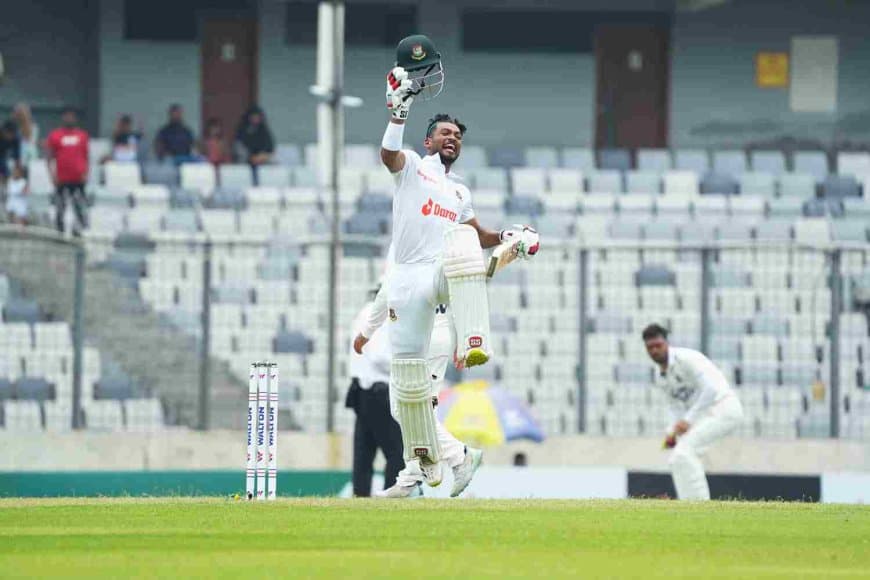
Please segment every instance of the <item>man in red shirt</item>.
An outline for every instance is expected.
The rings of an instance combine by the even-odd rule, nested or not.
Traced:
[[[64,232],[64,220],[67,198],[71,198],[78,223],[72,234],[77,235],[87,226],[86,210],[87,204],[84,187],[88,179],[89,163],[89,134],[79,127],[76,111],[70,107],[66,107],[62,114],[62,126],[51,132],[46,140],[47,159],[49,170],[56,188],[55,202],[56,210],[56,225],[59,232]]]

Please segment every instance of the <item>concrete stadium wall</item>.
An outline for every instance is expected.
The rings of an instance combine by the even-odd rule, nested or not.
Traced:
[[[0,472],[77,471],[101,470],[105,471],[214,470],[243,470],[245,452],[243,432],[213,431],[205,433],[185,430],[171,430],[160,433],[49,433],[21,434],[0,432]],[[817,474],[827,472],[870,472],[870,442],[818,440],[773,440],[732,438],[713,448],[705,462],[712,472],[754,474]],[[667,470],[666,457],[658,438],[604,438],[575,436],[571,437],[552,437],[542,444],[519,442],[486,451],[486,465],[510,465],[516,452],[526,453],[530,466],[617,467],[640,471],[662,472]],[[333,436],[286,432],[279,436],[279,468],[284,469],[325,470],[350,468],[352,456],[352,437],[337,435]]]

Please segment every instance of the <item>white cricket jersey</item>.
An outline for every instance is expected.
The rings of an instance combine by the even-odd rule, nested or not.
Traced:
[[[389,335],[386,328],[381,327],[374,330],[369,340],[363,349],[363,355],[358,355],[353,349],[353,339],[351,339],[349,363],[349,377],[358,379],[360,386],[364,389],[370,389],[374,383],[381,382],[388,384],[390,380],[391,354]],[[352,337],[356,337],[364,327],[374,303],[368,302],[354,320]]]
[[[397,186],[393,202],[393,244],[396,264],[411,263],[432,262],[441,257],[445,229],[456,224],[464,223],[474,218],[469,189],[451,172],[447,173],[437,153],[423,158],[413,151],[404,149],[405,163],[401,171],[394,174]]]
[[[675,420],[683,419],[691,424],[705,411],[729,395],[736,396],[723,373],[702,353],[692,349],[669,346],[667,371],[656,373],[657,383],[669,398],[671,410]]]

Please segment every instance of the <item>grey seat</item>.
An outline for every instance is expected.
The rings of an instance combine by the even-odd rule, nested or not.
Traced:
[[[723,316],[724,317],[713,317],[710,324],[712,342],[716,342],[724,337],[731,339],[738,339],[746,333],[747,329],[747,321],[743,318]]]
[[[102,376],[94,386],[94,398],[105,400],[124,400],[134,398],[134,386],[132,380],[129,376],[122,374],[114,374],[107,376]]]
[[[723,223],[716,229],[716,238],[723,241],[748,241],[752,239],[754,227],[751,223],[747,223],[743,221],[728,221]]]
[[[558,167],[559,163],[558,154],[557,150],[553,147],[527,147],[524,154],[527,167],[548,168]]]
[[[758,195],[766,197],[773,197],[776,192],[776,187],[773,172],[747,172],[742,174],[739,179],[740,191],[741,195]]]
[[[277,145],[275,153],[275,158],[278,163],[284,166],[295,166],[302,165],[302,152],[300,146],[296,144],[286,143],[282,143]]]
[[[497,333],[511,333],[516,331],[516,321],[511,317],[503,313],[493,313],[490,318],[490,330]]]
[[[711,271],[713,287],[722,288],[730,288],[751,287],[749,272],[739,269],[720,266],[715,268]]]
[[[861,197],[861,191],[858,183],[854,176],[850,175],[829,175],[824,181],[822,185],[822,194],[826,197]]]
[[[745,362],[739,368],[739,384],[744,385],[755,385],[772,386],[778,384],[778,364],[774,362]]]
[[[588,175],[588,182],[587,191],[591,193],[620,193],[623,191],[622,178],[622,173],[615,170],[603,170],[593,172]]]
[[[659,173],[651,171],[627,171],[625,174],[626,188],[626,193],[659,194],[661,191],[661,177]]]
[[[671,169],[672,167],[670,153],[667,149],[639,149],[637,152],[637,170],[655,172],[660,174]]]
[[[651,364],[638,362],[622,362],[615,365],[615,378],[618,383],[623,384],[646,384],[653,382],[653,373],[654,369]]]
[[[663,219],[660,218],[644,225],[643,230],[644,239],[650,240],[667,241],[676,241],[678,238],[678,229],[677,222]]]
[[[187,233],[195,233],[200,229],[196,212],[190,209],[178,209],[169,211],[164,217],[164,227],[166,231],[182,232]]]
[[[40,309],[38,304],[34,301],[28,299],[17,297],[13,297],[3,307],[3,320],[8,323],[19,322],[24,322],[32,324],[39,321],[40,317]]]
[[[366,193],[361,195],[357,201],[357,209],[361,212],[366,212],[388,214],[392,213],[392,199],[390,196],[379,194]]]
[[[773,219],[759,223],[756,229],[756,239],[760,241],[790,241],[793,237],[793,223],[789,220],[779,220]]]
[[[573,235],[575,219],[573,212],[561,212],[559,213],[549,213],[537,217],[534,221],[534,225],[541,235],[547,237],[552,237],[560,239],[568,239]]]
[[[7,377],[0,376],[0,401],[5,400],[12,399],[14,396],[14,386],[12,382]]]
[[[279,353],[307,354],[313,352],[313,345],[307,336],[301,332],[297,331],[287,331],[285,330],[278,333],[273,340],[273,352]]]
[[[787,362],[782,365],[781,372],[782,384],[786,386],[791,386],[806,387],[812,385],[816,378],[818,366],[814,363]]]
[[[213,300],[218,303],[233,304],[247,304],[251,302],[251,292],[249,288],[244,286],[229,284],[224,284],[212,288],[211,292]]]
[[[148,184],[155,184],[164,185],[170,188],[177,186],[179,182],[179,172],[176,166],[171,163],[146,163],[143,167],[143,174],[144,182]]]
[[[370,212],[360,212],[353,215],[345,221],[344,228],[346,233],[351,234],[378,236],[386,234],[385,215]]]
[[[629,171],[632,167],[630,152],[627,149],[613,148],[611,149],[603,149],[599,151],[599,168],[607,170]]]
[[[55,391],[54,386],[42,377],[28,377],[20,377],[16,382],[14,387],[15,395],[18,400],[32,400],[41,401],[53,399],[55,395]]]
[[[718,335],[715,339],[710,341],[709,352],[709,356],[716,361],[721,361],[731,362],[739,360],[739,342],[736,336],[727,337]]]
[[[107,260],[107,266],[118,275],[126,280],[131,284],[135,284],[138,279],[146,275],[146,264],[145,257],[141,254],[136,252],[122,251],[114,251]]]
[[[596,167],[593,150],[587,148],[567,147],[562,150],[562,161],[561,166],[565,168],[578,169],[584,171],[593,171]]]
[[[780,218],[789,218],[794,219],[802,216],[804,211],[805,199],[794,197],[790,198],[786,197],[782,197],[769,200],[769,216],[771,219]]]
[[[736,194],[739,189],[739,185],[736,179],[730,175],[717,173],[711,173],[704,176],[700,184],[700,190],[702,194]]]
[[[776,176],[786,172],[786,162],[785,155],[780,151],[770,151],[759,150],[750,152],[750,157],[752,170],[758,172],[760,171],[767,172]]]
[[[808,173],[787,173],[780,176],[779,189],[781,197],[797,197],[805,199],[815,196],[816,190],[816,186],[815,181],[812,175]]]
[[[866,220],[870,220],[870,192],[866,192],[867,196],[863,199],[849,198],[843,199],[844,215],[848,218],[861,218]]]
[[[789,332],[789,325],[787,319],[779,316],[771,315],[760,315],[753,318],[751,322],[752,333],[759,335],[770,335],[780,337],[788,336]]]
[[[506,146],[498,146],[493,148],[489,152],[489,162],[490,166],[507,168],[514,167],[520,167],[526,165],[524,150],[522,148]]]
[[[827,154],[823,151],[800,151],[794,153],[793,160],[793,170],[797,173],[807,173],[813,176],[814,180],[819,183],[825,180],[829,173],[828,159]]]
[[[867,231],[867,221],[860,219],[843,219],[841,220],[835,220],[831,222],[831,230],[833,241],[868,242]]]
[[[681,225],[679,229],[679,237],[682,242],[700,244],[710,243],[714,240],[716,230],[718,226],[718,222],[693,221]]]
[[[806,201],[803,208],[803,215],[806,217],[842,217],[843,213],[843,208],[842,201],[837,198],[814,198]]]
[[[615,239],[638,240],[642,239],[642,233],[643,221],[639,221],[623,219],[611,221],[609,228],[610,237]]]
[[[590,322],[591,331],[599,333],[617,333],[626,334],[631,332],[632,326],[630,317],[622,315],[602,312],[597,314]]]
[[[674,272],[663,265],[643,265],[635,274],[635,284],[638,286],[674,286],[676,283],[676,276]]]
[[[740,150],[722,150],[713,152],[713,172],[736,177],[747,171],[747,161],[745,153]]]
[[[293,279],[295,271],[294,264],[287,260],[282,259],[270,258],[259,264],[257,269],[259,278],[263,280],[286,280]]]
[[[475,189],[502,191],[508,191],[508,178],[507,173],[504,169],[498,168],[484,168],[471,171],[469,171],[469,177],[473,178],[474,185]]]
[[[689,170],[694,171],[700,175],[703,175],[709,172],[710,168],[709,156],[705,150],[695,149],[681,149],[674,152],[674,165],[677,170]]]
[[[180,188],[175,188],[171,190],[170,197],[170,207],[177,209],[183,209],[196,207],[199,202],[199,194],[193,191]]]
[[[543,204],[538,198],[531,196],[525,196],[515,195],[508,198],[505,207],[507,214],[516,214],[528,216],[536,216],[543,213]]]
[[[221,186],[214,190],[212,194],[206,200],[206,207],[210,209],[232,209],[236,210],[243,209],[245,205],[245,198],[241,190]]]

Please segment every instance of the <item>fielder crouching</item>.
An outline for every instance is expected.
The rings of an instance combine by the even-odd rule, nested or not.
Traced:
[[[666,433],[665,447],[672,449],[669,459],[674,485],[679,499],[692,500],[710,500],[710,492],[703,465],[700,458],[713,444],[734,432],[743,421],[743,409],[738,397],[721,371],[701,352],[691,349],[670,346],[667,339],[669,331],[657,324],[652,324],[643,330],[642,336],[649,356],[658,366],[657,381],[669,399],[673,423]]]

